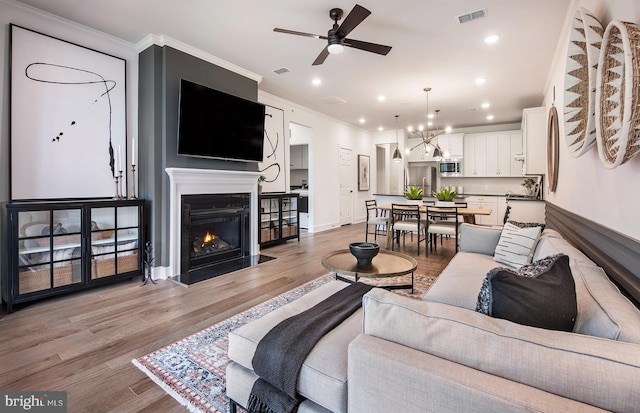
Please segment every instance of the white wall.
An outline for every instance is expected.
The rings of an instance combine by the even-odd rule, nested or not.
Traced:
[[[580,158],[573,158],[569,153],[565,141],[563,107],[563,91],[566,54],[569,35],[569,20],[579,6],[584,7],[599,19],[604,28],[612,20],[624,20],[640,24],[640,0],[575,0],[568,12],[564,30],[559,41],[554,62],[550,70],[548,83],[545,93],[544,105],[549,109],[553,102],[553,91],[555,86],[555,105],[558,110],[560,137],[558,185],[555,193],[546,193],[545,197],[547,201],[567,210],[603,225],[637,240],[640,240],[640,216],[636,213],[640,202],[640,192],[638,184],[640,177],[640,156],[635,157],[625,164],[612,170],[606,168],[602,165],[595,147]]]
[[[360,222],[366,219],[365,199],[373,199],[372,195],[375,190],[375,179],[371,178],[370,191],[357,191],[357,171],[356,167],[358,154],[368,155],[370,159],[372,172],[376,170],[375,145],[369,132],[345,123],[265,92],[259,91],[258,100],[262,103],[283,109],[284,113],[285,125],[295,123],[309,127],[313,129],[313,138],[310,143],[309,150],[309,185],[311,189],[309,194],[310,212],[309,232],[323,231],[340,226],[339,177],[339,147],[352,149],[354,166],[353,171],[353,185],[354,189],[353,206],[353,222]],[[287,129],[285,139],[286,145],[285,152],[289,153],[290,137],[290,131]]]

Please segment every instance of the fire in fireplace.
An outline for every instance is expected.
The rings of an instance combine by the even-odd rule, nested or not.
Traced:
[[[249,229],[250,194],[206,194],[202,195],[182,195],[181,266],[180,282],[191,284],[197,271],[200,275],[194,278],[200,279],[203,271],[210,275],[217,272],[210,267],[249,256],[250,228]]]

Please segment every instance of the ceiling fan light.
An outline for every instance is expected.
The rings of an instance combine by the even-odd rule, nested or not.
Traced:
[[[328,46],[328,52],[331,54],[339,54],[343,52],[344,50],[344,46],[340,44],[331,44],[329,45]]]

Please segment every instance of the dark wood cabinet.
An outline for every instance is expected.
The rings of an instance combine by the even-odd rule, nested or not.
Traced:
[[[260,195],[259,202],[260,209],[259,226],[259,240],[261,247],[264,247],[284,242],[291,239],[295,239],[299,240],[300,233],[299,220],[299,209],[298,211],[299,198],[299,194],[275,193],[271,194],[269,193]]]
[[[3,271],[2,293],[8,312],[12,311],[13,305],[73,291],[81,290],[142,273],[143,220],[144,200],[109,200],[102,201],[19,202],[7,204],[8,264],[7,271]]]

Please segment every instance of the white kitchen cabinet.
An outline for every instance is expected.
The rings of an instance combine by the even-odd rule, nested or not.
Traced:
[[[545,223],[545,201],[540,201],[511,199],[505,202],[511,207],[509,217],[510,220],[522,222],[528,222]]]
[[[524,163],[523,170],[524,174],[546,174],[546,107],[536,107],[534,108],[527,108],[523,110],[522,125],[523,152],[524,156]]]
[[[517,133],[510,133],[510,140],[511,141],[510,148],[510,176],[516,177],[523,175],[523,166],[522,161],[516,160],[516,155],[521,154],[523,149],[522,140],[522,133],[521,132]]]
[[[445,134],[437,137],[437,141],[443,152],[448,151],[450,155],[448,156],[452,159],[457,158],[462,158],[464,154],[464,148],[463,140],[464,134]]]
[[[480,134],[469,134],[464,136],[464,145],[463,149],[464,153],[463,164],[463,175],[467,177],[482,177],[487,176],[486,164],[487,152],[487,136]]]
[[[488,135],[486,138],[486,176],[491,177],[499,177],[510,176],[511,168],[510,157],[510,153],[511,144],[510,135],[506,134],[498,134],[496,135]]]
[[[308,145],[290,145],[290,169],[308,169]]]
[[[488,215],[476,215],[476,224],[483,225],[498,225],[498,214],[499,216],[498,207],[498,196],[467,196],[465,200],[469,208],[490,209],[492,214]]]

